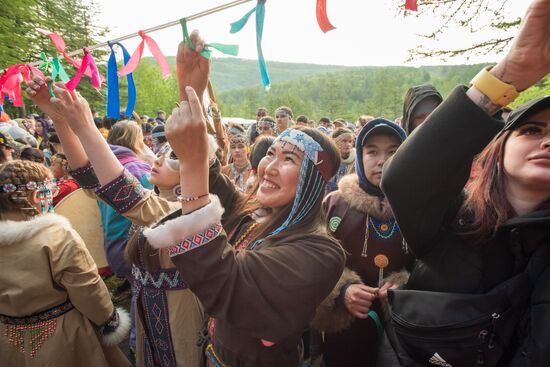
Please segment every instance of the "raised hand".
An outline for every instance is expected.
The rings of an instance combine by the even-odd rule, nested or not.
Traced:
[[[96,130],[91,111],[87,101],[77,92],[68,90],[62,82],[54,83],[53,90],[55,97],[51,99],[57,110],[62,114],[69,124],[72,130],[78,135],[88,129]]]
[[[175,153],[178,157],[180,162],[180,167],[190,167],[198,165],[208,164],[208,145],[206,123],[201,105],[198,97],[192,87],[185,88],[186,100],[181,102],[178,107],[174,109],[165,126],[165,131],[166,137]]]
[[[38,107],[44,112],[48,114],[56,124],[65,122],[65,118],[56,105],[52,103],[47,84],[52,81],[49,76],[45,80],[35,76],[34,78],[27,83],[27,87],[26,91],[29,96],[34,104]]]
[[[193,88],[198,97],[201,102],[205,91],[210,74],[210,61],[199,54],[204,48],[204,40],[200,37],[199,32],[196,30],[191,33],[190,37],[192,42],[195,46],[195,51],[190,48],[184,41],[179,44],[176,59],[176,71],[180,95],[180,100],[187,101],[187,94],[184,89],[188,86]]]
[[[492,71],[493,74],[503,81],[514,85],[518,91],[522,91],[533,85],[547,75],[550,71],[550,0],[534,0],[529,7],[522,21],[520,29],[512,44],[511,48],[506,56]]]

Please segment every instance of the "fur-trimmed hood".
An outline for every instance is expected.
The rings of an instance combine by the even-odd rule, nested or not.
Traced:
[[[68,230],[72,228],[69,220],[65,217],[52,213],[47,213],[49,214],[40,215],[25,221],[16,221],[8,220],[0,221],[0,246],[8,245],[12,245],[28,239],[34,236],[38,232],[46,228],[53,226],[59,226]]]
[[[370,195],[363,190],[359,185],[359,177],[355,174],[350,174],[343,177],[340,181],[338,185],[339,190],[344,201],[350,205],[353,209],[369,215],[381,220],[386,220],[393,217],[393,212],[386,197],[382,198]]]

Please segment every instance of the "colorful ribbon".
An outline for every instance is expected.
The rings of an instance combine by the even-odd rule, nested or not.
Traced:
[[[64,58],[72,64],[75,68],[79,69],[81,66],[81,62],[69,56],[66,50],[66,46],[64,40],[57,32],[53,32],[43,29],[39,28],[35,28],[36,30],[45,35],[49,36],[58,51],[62,54]],[[88,77],[92,78],[92,74],[91,70],[86,70],[85,73]],[[100,80],[103,80],[103,77],[99,74]]]
[[[256,7],[250,11],[245,14],[242,18],[235,22],[231,24],[231,28],[230,33],[236,33],[240,31],[246,24],[252,14],[256,11],[256,38],[258,57],[259,66],[263,85],[266,90],[269,90],[271,85],[267,69],[266,63],[264,58],[261,44],[262,40],[265,15],[265,4],[266,0],[258,0]]]
[[[118,76],[123,76],[127,75],[131,73],[135,70],[139,63],[141,59],[144,48],[145,43],[147,43],[148,48],[159,65],[164,79],[171,75],[171,69],[169,64],[162,52],[155,41],[150,37],[146,35],[144,31],[139,31],[138,33],[142,39],[141,43],[139,45],[132,55],[129,61],[125,65],[125,66],[118,71]]]
[[[324,33],[326,33],[331,30],[335,29],[335,28],[330,22],[328,18],[326,6],[326,0],[317,0],[316,11],[317,23],[318,21],[319,26]]]
[[[90,75],[91,73],[92,84],[94,88],[99,89],[101,86],[101,80],[95,61],[90,53],[85,49],[83,49],[84,55],[80,66],[77,72],[73,78],[68,82],[64,85],[70,90],[74,90],[80,82],[82,76],[86,71],[89,67]]]
[[[49,60],[44,52],[41,52],[41,56],[42,62],[38,65],[38,69],[45,73],[45,74],[51,72],[51,81],[48,85],[49,92],[52,97],[54,97],[52,85],[58,78],[62,81],[66,83],[70,80],[70,78],[64,69],[57,57],[55,57]]]
[[[205,59],[210,59],[213,51],[211,49],[215,49],[225,54],[236,56],[238,55],[239,47],[238,45],[228,45],[217,43],[208,43],[200,53]],[[193,50],[195,50],[195,47],[190,38],[185,18],[181,18],[180,22],[182,30],[184,42]]]
[[[114,45],[118,45],[121,49],[123,53],[124,65],[128,63],[130,59],[130,55],[123,45],[118,42],[108,42],[108,44],[111,49],[111,54],[108,61],[107,86],[107,117],[110,117],[118,119],[120,116],[120,102],[116,55],[113,48]],[[135,106],[136,100],[136,89],[132,73],[126,74],[128,96],[127,105],[125,111],[125,116],[127,117],[131,116]]]
[[[32,76],[37,76],[44,79],[43,73],[37,68],[28,64],[16,64],[9,67],[0,78],[0,104],[3,104],[4,98],[7,96],[12,102],[15,107],[23,107],[23,102],[21,86],[21,74],[25,82],[31,81]]]
[[[405,9],[413,11],[417,11],[417,0],[406,0],[405,7]]]

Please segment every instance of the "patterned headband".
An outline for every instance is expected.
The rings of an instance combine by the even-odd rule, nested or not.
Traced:
[[[233,145],[240,144],[242,144],[249,145],[247,137],[241,134],[237,135],[234,135],[230,138],[229,143]]]
[[[320,144],[307,134],[299,130],[289,128],[284,131],[275,139],[274,144],[279,141],[289,143],[295,146],[304,153],[304,156],[308,158],[316,167],[325,181],[328,182],[332,176],[332,163],[329,159],[328,153],[324,152]]]
[[[0,192],[6,193],[10,194],[16,192],[31,191],[45,189],[51,189],[51,186],[56,184],[54,179],[48,179],[41,182],[30,181],[25,184],[19,184],[7,183],[0,185]]]
[[[276,128],[275,127],[275,122],[269,118],[265,118],[265,117],[261,119],[260,120],[257,124],[257,126],[266,126],[272,129]]]

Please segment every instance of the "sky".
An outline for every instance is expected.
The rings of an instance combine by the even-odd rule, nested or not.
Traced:
[[[444,64],[440,59],[421,59],[406,63],[409,54],[408,50],[418,45],[422,40],[418,34],[424,34],[434,30],[440,20],[436,14],[421,17],[411,16],[405,17],[396,11],[397,5],[406,0],[327,0],[328,17],[336,29],[324,34],[318,26],[315,15],[316,0],[268,0],[266,4],[266,17],[263,40],[263,50],[266,60],[288,62],[357,66],[407,65],[411,66]],[[94,22],[109,27],[110,32],[104,41],[162,24],[227,3],[232,0],[95,0],[102,12]],[[257,59],[254,20],[253,16],[243,30],[236,34],[229,34],[229,24],[237,20],[255,5],[255,0],[188,23],[189,30],[198,29],[206,41],[229,44],[239,44],[239,58]],[[444,39],[433,46],[445,49],[471,45],[473,41],[483,39],[489,32],[473,35],[463,28],[449,29]],[[176,26],[148,34],[156,41],[165,55],[175,55],[178,43],[182,38],[181,28]],[[504,13],[511,19],[523,16],[529,4],[529,0],[509,0]],[[489,54],[468,59],[458,57],[447,60],[447,64],[459,64],[498,61],[502,55]],[[131,54],[140,40],[136,38],[122,42]],[[215,52],[214,57],[223,57],[219,52]],[[144,56],[150,55],[146,49]]]

